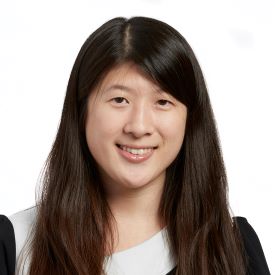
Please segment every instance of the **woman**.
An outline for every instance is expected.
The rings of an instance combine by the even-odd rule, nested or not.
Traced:
[[[44,170],[42,195],[35,207],[13,215],[9,220],[3,216],[2,228],[10,235],[10,241],[2,237],[8,250],[12,253],[13,238],[11,233],[12,225],[15,230],[17,273],[30,274],[126,274],[270,274],[257,236],[244,217],[232,218],[229,211],[227,196],[227,181],[214,118],[201,69],[191,48],[182,36],[168,24],[149,18],[135,17],[130,19],[114,18],[100,27],[86,40],[77,57],[70,76],[59,129]],[[9,258],[10,262],[4,265],[12,271],[13,259]]]

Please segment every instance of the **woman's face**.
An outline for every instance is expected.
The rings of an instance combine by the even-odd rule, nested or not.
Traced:
[[[88,105],[86,125],[86,137],[88,146],[90,151],[97,163],[104,185],[108,190],[113,192],[146,187],[152,184],[164,184],[165,172],[167,168],[177,156],[183,142],[184,136],[187,112],[187,107],[164,91],[160,90],[160,88],[140,72],[137,66],[127,63],[118,66],[111,70],[106,76],[100,86],[91,92],[88,101]]]

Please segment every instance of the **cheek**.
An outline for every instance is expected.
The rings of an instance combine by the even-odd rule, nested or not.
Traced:
[[[167,119],[160,124],[158,125],[162,125],[161,127],[161,131],[166,148],[167,154],[172,155],[177,155],[182,145],[184,139],[185,131],[185,127],[186,121],[185,116],[172,116],[171,118]]]
[[[106,144],[106,141],[113,139],[116,135],[121,129],[121,123],[118,117],[110,114],[109,112],[99,111],[92,114],[91,113],[87,119],[86,126],[86,136],[87,142],[89,146],[102,145]]]
[[[186,116],[183,114],[179,114],[175,113],[168,116],[164,116],[164,117],[159,116],[159,121],[158,119],[157,125],[161,125],[160,126],[164,135],[170,138],[174,138],[176,137],[181,138],[184,136],[186,121]]]

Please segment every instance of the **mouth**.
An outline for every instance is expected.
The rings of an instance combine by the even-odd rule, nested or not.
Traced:
[[[137,155],[145,155],[157,148],[157,146],[130,146],[126,145],[116,144],[116,146],[120,149],[124,151],[126,151],[132,154]]]
[[[128,161],[135,163],[139,163],[145,161],[150,158],[153,154],[155,149],[157,149],[157,146],[138,146],[126,145],[116,144],[116,145],[121,156]]]

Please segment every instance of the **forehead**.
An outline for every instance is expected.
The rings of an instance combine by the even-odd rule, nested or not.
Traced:
[[[129,92],[136,89],[142,89],[146,90],[148,89],[152,91],[156,91],[160,92],[161,89],[157,83],[156,83],[139,68],[136,64],[130,63],[125,63],[118,65],[111,69],[105,76],[98,87],[98,91],[102,91],[104,92],[116,89],[123,90]]]

